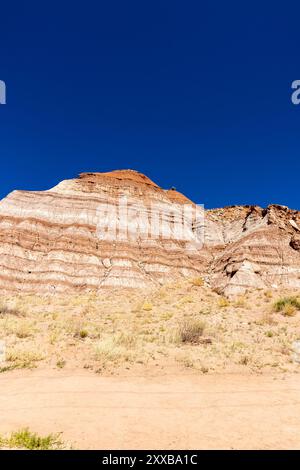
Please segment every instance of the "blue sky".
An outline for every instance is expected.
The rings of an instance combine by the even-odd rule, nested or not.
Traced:
[[[83,171],[107,171],[112,169],[131,168],[141,171],[166,188],[174,186],[195,201],[209,207],[237,204],[260,204],[279,203],[300,209],[299,187],[300,153],[300,107],[291,103],[291,82],[300,78],[299,35],[299,7],[296,2],[280,2],[284,6],[266,2],[141,1],[99,1],[71,2],[54,0],[50,2],[22,2],[1,4],[0,51],[0,78],[7,84],[7,104],[0,106],[1,198],[14,189],[46,189]]]

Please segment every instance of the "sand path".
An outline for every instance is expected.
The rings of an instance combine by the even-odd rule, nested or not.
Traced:
[[[104,377],[85,371],[46,371],[36,370],[5,373],[0,376],[0,432],[5,433],[27,426],[41,434],[63,431],[63,439],[72,443],[74,448],[93,449],[206,449],[270,449],[300,449],[300,375],[270,377],[266,376],[216,375],[170,375],[151,377]]]

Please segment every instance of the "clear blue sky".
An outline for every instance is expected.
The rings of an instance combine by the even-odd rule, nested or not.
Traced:
[[[0,106],[1,198],[14,189],[47,189],[63,179],[70,178],[83,171],[105,171],[122,168],[133,168],[145,173],[165,188],[173,186],[197,202],[209,207],[237,204],[260,204],[279,203],[300,209],[299,185],[300,169],[300,108],[291,103],[291,82],[300,78],[300,7],[297,2],[185,1],[170,0],[150,1],[52,1],[1,2],[0,51],[0,78],[7,84],[7,105]]]

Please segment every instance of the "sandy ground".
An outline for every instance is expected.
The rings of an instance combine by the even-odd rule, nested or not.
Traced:
[[[26,426],[40,434],[63,431],[63,441],[73,444],[73,448],[90,449],[232,449],[300,449],[300,374],[274,376],[238,375],[201,375],[193,374],[120,377],[103,377],[87,371],[48,370],[16,371],[0,376],[0,433],[7,433]]]

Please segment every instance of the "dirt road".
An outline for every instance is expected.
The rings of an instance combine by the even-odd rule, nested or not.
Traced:
[[[159,449],[240,449],[300,449],[300,375],[271,377],[231,375],[169,375],[157,377],[103,377],[84,371],[35,371],[17,371],[0,375],[0,432],[5,433],[27,426],[41,434],[62,431],[64,440],[72,443],[74,448],[93,449]]]

